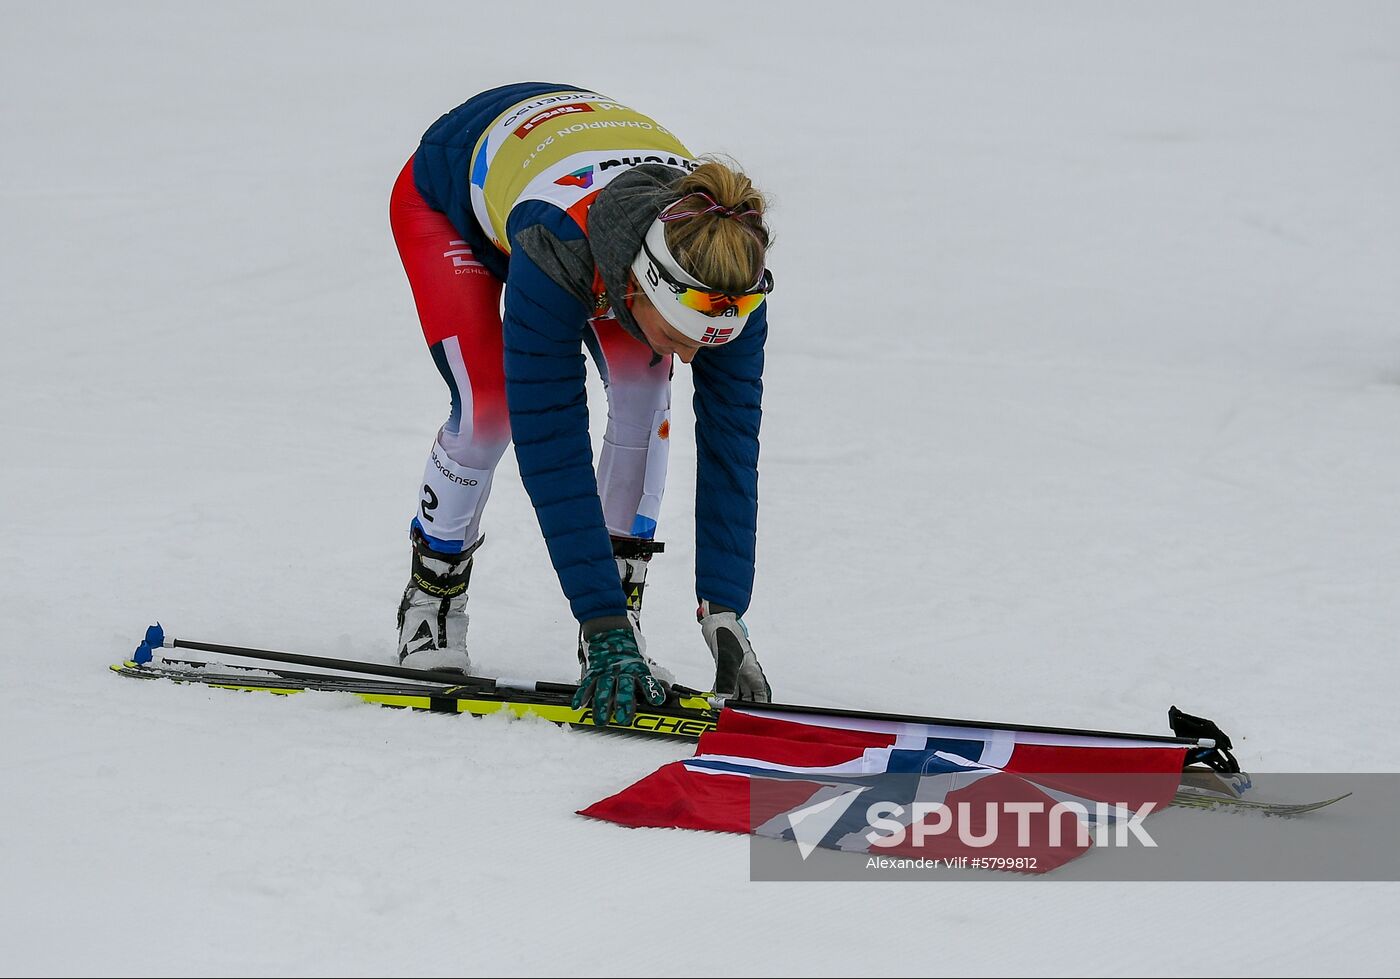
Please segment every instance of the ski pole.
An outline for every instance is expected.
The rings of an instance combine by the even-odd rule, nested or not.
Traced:
[[[148,628],[144,641],[139,644],[132,658],[138,664],[151,662],[154,648],[181,648],[269,661],[419,681],[447,686],[519,691],[572,696],[578,685],[557,682],[471,676],[448,670],[430,670],[178,639],[165,636],[163,628],[158,623]],[[1048,734],[1129,739],[1210,749],[1217,748],[1213,738],[1143,734],[900,714],[710,697],[710,703],[717,709],[728,707],[749,712],[774,712],[909,724],[938,725],[978,729],[1011,730]],[[700,695],[698,691],[675,684],[672,689],[682,696]]]
[[[431,670],[279,651],[250,648],[167,637],[158,623],[148,628],[145,638],[138,646],[131,659],[138,664],[151,662],[156,648],[180,648],[267,661],[426,682],[442,685],[573,695],[578,685],[566,683],[471,676],[448,670]]]
[[[895,714],[859,710],[734,700],[724,700],[725,706],[747,712],[772,712],[925,725],[937,725],[981,729],[1010,730],[1038,733],[1138,740],[1203,748],[1215,748],[1214,739],[1116,732],[1025,724],[995,722]]]

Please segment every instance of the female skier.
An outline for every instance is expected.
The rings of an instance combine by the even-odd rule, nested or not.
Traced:
[[[494,469],[511,441],[562,588],[580,625],[579,656],[583,672],[575,707],[591,702],[600,722],[632,723],[639,696],[656,705],[666,698],[639,630],[647,562],[664,547],[654,539],[666,472],[673,357],[692,366],[697,447],[696,588],[702,634],[716,663],[715,692],[744,699],[769,700],[771,691],[742,622],[752,591],[757,505],[757,463],[769,272],[762,198],[746,177],[717,162],[699,162],[675,136],[649,117],[594,92],[557,84],[521,83],[481,93],[439,119],[426,133],[393,187],[390,222],[431,354],[451,393],[451,412],[431,448],[411,529],[412,573],[399,608],[399,656],[404,665],[468,670],[466,594]],[[585,394],[584,347],[606,385],[609,413],[603,451],[594,473]]]

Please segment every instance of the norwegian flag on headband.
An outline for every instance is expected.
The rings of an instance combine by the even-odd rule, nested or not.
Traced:
[[[1187,746],[1127,738],[922,724],[727,708],[721,713],[716,731],[703,735],[692,758],[667,765],[628,788],[581,811],[583,815],[636,827],[688,828],[795,839],[805,851],[812,846],[894,856],[955,857],[1034,857],[1034,872],[1050,871],[1089,849],[1089,834],[1111,824],[1128,825],[1169,804],[1177,789]],[[798,832],[798,817],[836,801],[844,804],[814,838]]]
[[[707,327],[704,333],[700,339],[701,343],[714,345],[726,343],[731,339],[734,333],[734,328],[730,327],[721,328],[719,327]]]

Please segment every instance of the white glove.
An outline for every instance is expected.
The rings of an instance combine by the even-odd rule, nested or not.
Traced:
[[[749,640],[747,629],[734,610],[702,601],[697,614],[704,638],[716,663],[716,676],[713,690],[716,694],[733,699],[767,702],[771,702],[771,689]]]

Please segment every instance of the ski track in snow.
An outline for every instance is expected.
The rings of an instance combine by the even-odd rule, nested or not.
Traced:
[[[425,127],[476,90],[532,76],[595,87],[662,119],[699,150],[732,153],[774,197],[776,291],[766,381],[759,572],[749,625],[782,700],[1132,730],[1163,730],[1169,703],[1214,718],[1235,735],[1242,763],[1262,771],[1394,771],[1400,562],[1400,276],[1400,9],[1392,4],[966,5],[715,4],[704,32],[682,9],[613,1],[601,13],[572,6],[434,9],[430,22],[369,4],[7,6],[0,55],[6,99],[0,190],[5,349],[0,372],[6,678],[0,682],[0,974],[287,975],[634,970],[698,974],[1185,974],[1386,974],[1400,884],[987,882],[750,884],[746,841],[717,834],[619,829],[572,813],[689,750],[686,746],[567,732],[539,722],[410,715],[319,693],[277,698],[119,680],[106,671],[156,618],[182,637],[387,661],[417,475],[448,400],[423,346],[386,220],[388,188]],[[510,454],[499,470],[469,608],[479,671],[569,679],[573,630]],[[689,683],[707,683],[708,658],[692,620],[693,442],[678,436],[647,609],[649,647]],[[1285,849],[1333,816],[1261,825]],[[690,431],[689,376],[677,373],[675,432]]]

